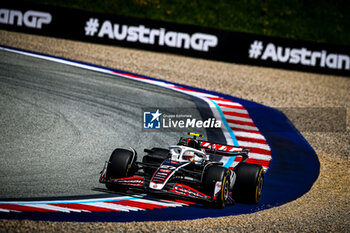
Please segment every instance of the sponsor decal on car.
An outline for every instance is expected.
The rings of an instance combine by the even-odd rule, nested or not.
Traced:
[[[127,178],[122,178],[116,179],[112,179],[112,183],[113,182],[117,184],[133,186],[139,186],[139,187],[143,186],[144,181],[144,177],[129,177]]]
[[[192,188],[186,185],[176,183],[172,189],[169,191],[171,192],[186,196],[201,199],[211,199],[211,197]]]

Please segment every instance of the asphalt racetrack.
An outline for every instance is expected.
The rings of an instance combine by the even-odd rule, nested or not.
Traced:
[[[171,143],[175,144],[182,133],[169,133],[143,132],[141,122],[142,107],[146,106],[171,108],[177,106],[196,108],[195,104],[188,96],[158,87],[113,76],[44,60],[3,51],[0,51],[0,120],[0,154],[1,158],[0,173],[1,199],[69,196],[99,194],[92,189],[105,187],[97,182],[100,170],[114,148],[133,146],[141,155],[144,148],[156,146],[166,147]]]
[[[128,76],[118,71],[103,71],[98,67],[39,55],[24,56],[19,53],[4,52],[1,70],[3,70],[1,95],[5,96],[1,100],[2,114],[2,133],[3,157],[1,182],[3,188],[0,197],[3,201],[0,209],[6,218],[69,221],[131,221],[176,220],[244,214],[259,211],[294,200],[309,190],[318,175],[318,161],[313,150],[293,127],[285,116],[277,111],[250,101],[215,93],[209,94],[215,103],[224,104],[220,109],[230,109],[226,105],[246,107],[255,123],[250,129],[254,130],[256,124],[269,142],[274,153],[273,166],[269,167],[271,158],[270,147],[263,143],[260,134],[254,134],[239,138],[239,142],[251,149],[251,161],[269,168],[264,186],[264,194],[258,205],[251,206],[238,203],[221,210],[209,208],[203,209],[199,204],[192,207],[158,210],[152,210],[152,214],[128,207],[131,203],[123,203],[130,199],[140,201],[168,205],[151,196],[133,197],[105,194],[104,186],[98,183],[99,172],[114,148],[133,146],[142,155],[143,148],[164,147],[176,143],[179,137],[184,135],[187,129],[182,132],[146,131],[142,129],[142,116],[145,107],[167,109],[177,114],[179,110],[190,109],[196,117],[213,117],[204,99],[198,100],[198,93],[192,98],[156,85],[181,88],[172,84],[140,77],[138,82],[123,78]],[[71,203],[75,208],[90,206],[107,206],[119,211],[102,211],[94,209],[92,214],[69,208]],[[208,132],[208,140],[221,141],[223,136],[223,128]],[[222,158],[225,165],[230,166],[234,163],[235,159]],[[16,210],[9,212],[8,208],[26,212],[29,205],[30,212],[37,212],[39,206],[39,213],[16,213]],[[111,205],[107,199],[112,196],[122,201]],[[249,136],[260,137],[258,144],[250,143]],[[63,213],[41,214],[42,209],[58,211]],[[170,205],[183,206],[181,202],[176,201]],[[101,72],[89,71],[75,66],[84,67]],[[145,84],[147,80],[155,85]],[[87,199],[94,201],[87,205]],[[197,89],[199,93],[208,92]],[[93,198],[108,198],[97,200]],[[53,200],[68,200],[62,202]],[[187,94],[193,90],[188,89]],[[232,139],[237,140],[234,135]]]

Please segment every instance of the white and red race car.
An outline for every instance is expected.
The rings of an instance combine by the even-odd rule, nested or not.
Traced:
[[[212,143],[207,141],[196,140],[203,135],[189,133],[194,138],[180,138],[178,144],[167,149],[159,148],[145,149],[146,155],[143,157],[142,162],[137,162],[137,152],[133,149],[123,149],[119,148],[115,149],[101,172],[99,181],[106,184],[108,190],[123,191],[127,189],[169,195],[187,199],[192,199],[209,203],[217,207],[222,208],[226,205],[236,203],[234,201],[253,204],[259,203],[262,191],[264,179],[264,171],[262,166],[255,164],[245,163],[249,156],[249,150],[244,148]],[[217,158],[223,156],[236,157],[240,156],[241,160],[235,167],[227,168]],[[223,147],[230,148],[229,152],[216,149]]]

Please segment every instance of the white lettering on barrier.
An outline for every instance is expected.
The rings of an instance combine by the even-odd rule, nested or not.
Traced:
[[[199,33],[198,32],[191,35],[187,33],[182,32],[168,31],[164,28],[154,29],[148,28],[143,25],[135,26],[122,25],[118,24],[112,24],[110,20],[103,21],[103,23],[98,32],[97,36],[101,38],[106,36],[110,39],[115,39],[120,41],[125,40],[129,42],[139,42],[145,44],[157,44],[160,46],[165,46],[177,48],[191,49],[199,51],[203,51],[207,52],[212,47],[216,47],[218,43],[218,38],[214,35]],[[90,23],[98,19],[91,19],[86,23]],[[89,31],[86,35],[94,36]],[[95,25],[98,27],[98,24]]]
[[[274,62],[288,63],[295,64],[299,64],[307,66],[316,66],[325,67],[333,69],[346,70],[350,70],[350,58],[348,55],[331,53],[328,54],[326,50],[318,51],[312,51],[305,48],[294,48],[278,46],[272,43],[268,43],[264,49],[261,41],[255,41],[250,45],[249,54],[250,58],[258,59],[260,57],[261,60],[266,60],[270,59]]]
[[[0,9],[0,23],[21,26],[24,24],[27,27],[41,29],[43,24],[50,24],[52,19],[52,17],[50,13],[30,10],[25,12],[24,14],[20,11],[16,10],[4,9]]]

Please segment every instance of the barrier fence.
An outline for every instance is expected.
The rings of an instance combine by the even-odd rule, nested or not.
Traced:
[[[12,1],[0,3],[0,29],[74,40],[148,50],[160,52],[171,53],[200,58],[226,62],[270,67],[346,76],[350,76],[350,47],[277,38],[251,34],[228,31],[174,23],[104,14],[64,8],[30,4]]]

